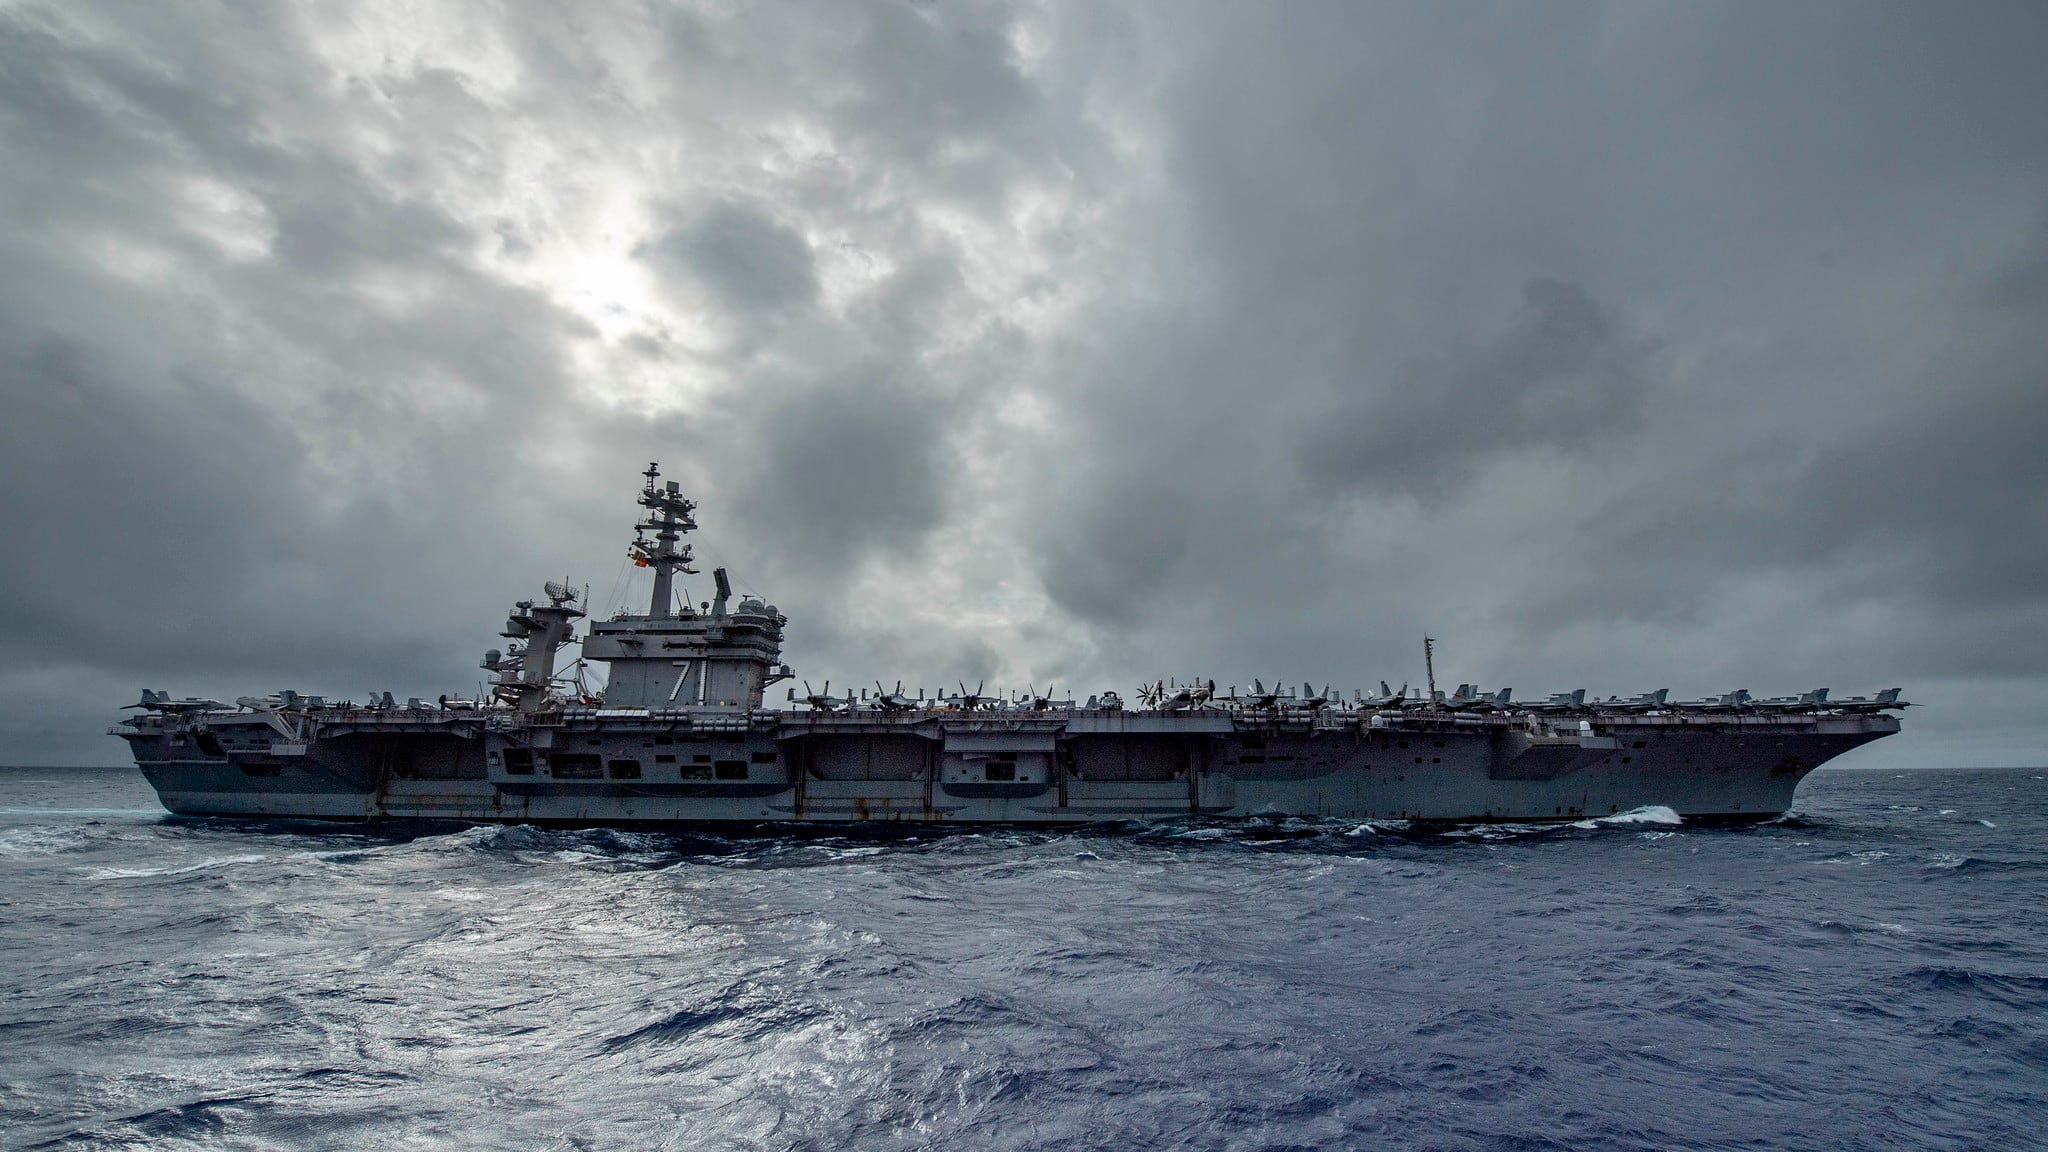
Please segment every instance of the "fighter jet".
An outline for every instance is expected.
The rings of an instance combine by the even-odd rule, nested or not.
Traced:
[[[1398,692],[1392,690],[1385,680],[1380,682],[1378,695],[1367,695],[1359,691],[1354,691],[1354,700],[1359,709],[1399,709],[1406,703],[1409,687],[1405,682]]]
[[[1309,682],[1304,682],[1301,696],[1287,696],[1282,698],[1281,705],[1285,708],[1313,712],[1321,711],[1329,705],[1332,694],[1327,686],[1319,693]]]
[[[1861,713],[1869,713],[1896,708],[1900,709],[1912,706],[1909,702],[1901,702],[1898,698],[1902,690],[1897,687],[1880,691],[1875,698],[1851,697],[1832,702],[1829,706],[1837,710]]]
[[[1055,700],[1052,695],[1053,687],[1049,685],[1047,694],[1037,694],[1034,688],[1027,688],[1027,692],[1012,700],[1012,704],[1016,709],[1026,711],[1045,711],[1071,707],[1071,701]]]
[[[1509,705],[1512,689],[1504,689],[1492,694],[1480,692],[1474,684],[1461,684],[1453,695],[1446,701],[1446,705],[1454,711],[1487,712],[1505,708]]]
[[[1668,689],[1660,689],[1653,692],[1641,694],[1633,698],[1625,699],[1610,696],[1607,700],[1597,702],[1594,708],[1606,712],[1641,713],[1661,709],[1667,706]]]
[[[876,680],[877,693],[873,700],[877,708],[890,713],[912,710],[921,706],[919,702],[903,694],[901,680],[897,682],[893,692],[882,689],[881,682]]]
[[[985,681],[979,681],[977,687],[972,693],[965,689],[964,680],[960,682],[960,694],[944,698],[944,703],[963,711],[973,711],[993,703],[996,698],[983,695]]]
[[[1236,698],[1242,706],[1257,710],[1271,710],[1276,706],[1282,695],[1277,684],[1274,690],[1267,690],[1259,679],[1254,678],[1251,694]]]
[[[1828,689],[1820,688],[1797,696],[1768,698],[1755,702],[1755,707],[1761,711],[1784,712],[1811,712],[1827,706]]]
[[[824,684],[823,692],[814,692],[806,679],[804,683],[805,693],[801,699],[815,711],[836,712],[843,710],[852,702],[848,699],[830,696],[830,684],[829,679]],[[789,691],[791,700],[795,702],[796,698],[793,686]]]
[[[222,707],[221,701],[189,697],[178,700],[171,699],[167,691],[143,689],[140,701],[123,709],[144,709],[157,712],[178,713],[209,710]]]
[[[1737,712],[1747,710],[1751,707],[1752,697],[1747,690],[1739,689],[1718,697],[1674,703],[1671,707],[1694,711],[1719,712]]]

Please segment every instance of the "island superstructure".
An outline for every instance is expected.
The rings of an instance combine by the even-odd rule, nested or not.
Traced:
[[[716,821],[1078,824],[1100,821],[1288,817],[1436,822],[1573,821],[1655,806],[1695,819],[1760,820],[1785,813],[1803,776],[1847,750],[1898,731],[1899,690],[1832,701],[1826,690],[1763,700],[1742,693],[1675,703],[1663,692],[1590,701],[1582,690],[1526,704],[1464,684],[1446,695],[1431,682],[1421,692],[1267,688],[1218,690],[1213,680],[1153,682],[1127,702],[1111,691],[1075,700],[991,697],[968,691],[929,699],[883,688],[846,695],[785,689],[786,708],[764,707],[771,686],[793,679],[780,654],[786,617],[756,596],[734,599],[724,569],[714,571],[715,599],[695,606],[676,602],[674,575],[691,572],[695,504],[648,466],[630,559],[654,574],[648,611],[588,621],[580,658],[609,668],[600,691],[556,667],[588,611],[578,590],[549,581],[540,600],[518,602],[481,666],[492,676],[483,699],[332,701],[287,690],[224,704],[145,690],[136,715],[114,726],[168,810],[186,816],[354,820],[419,819],[642,827]]]

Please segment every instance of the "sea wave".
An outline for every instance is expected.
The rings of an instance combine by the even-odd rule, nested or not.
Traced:
[[[269,858],[266,854],[253,853],[229,856],[214,857],[187,864],[132,867],[101,867],[84,870],[86,879],[98,881],[180,875],[209,871],[232,866],[259,863]]]
[[[378,828],[39,817],[0,828],[6,914],[0,917],[0,1010],[8,1144],[72,1147],[598,1147],[1123,1149],[1128,1147],[1753,1148],[1933,1146],[2028,1147],[2048,1125],[2048,1099],[2028,1091],[2048,1065],[2048,792],[2022,775],[1816,773],[1790,819],[1730,828],[1641,811],[1573,823],[1447,828],[1371,820],[1174,821],[1064,829],[681,828],[652,833],[511,826]],[[108,783],[96,794],[39,796],[53,806],[87,808],[129,802]],[[1936,802],[1996,820],[1937,816]]]
[[[1620,827],[1647,825],[1679,826],[1685,822],[1673,808],[1653,805],[1639,807],[1620,813],[1577,822],[1572,825],[1579,828]]]
[[[82,829],[73,826],[55,825],[35,825],[31,826],[0,829],[0,857],[31,857],[48,856],[75,850],[85,845],[86,838]]]

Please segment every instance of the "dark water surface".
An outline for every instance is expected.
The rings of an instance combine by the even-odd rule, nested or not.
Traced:
[[[1693,828],[1642,814],[1585,827],[1422,833],[1356,824],[734,838],[472,827],[375,836],[290,825],[208,825],[167,820],[134,771],[0,769],[0,1140],[10,1147],[469,1148],[2048,1148],[2048,785],[2041,771],[1816,774],[1803,785],[1795,818],[1751,829]]]

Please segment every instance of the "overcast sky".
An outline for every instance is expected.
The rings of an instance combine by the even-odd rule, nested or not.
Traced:
[[[506,607],[550,578],[588,583],[600,610],[644,600],[646,576],[622,565],[641,468],[655,459],[701,503],[698,553],[790,616],[785,657],[811,682],[1120,689],[1157,676],[1366,685],[1421,680],[1421,635],[1440,637],[1439,679],[1540,694],[1907,689],[1909,732],[1844,760],[1864,766],[2048,763],[2048,4],[1057,4],[109,4],[0,3],[0,763],[120,763],[125,750],[103,731],[144,685],[223,698],[286,687],[338,696],[473,691]]]

